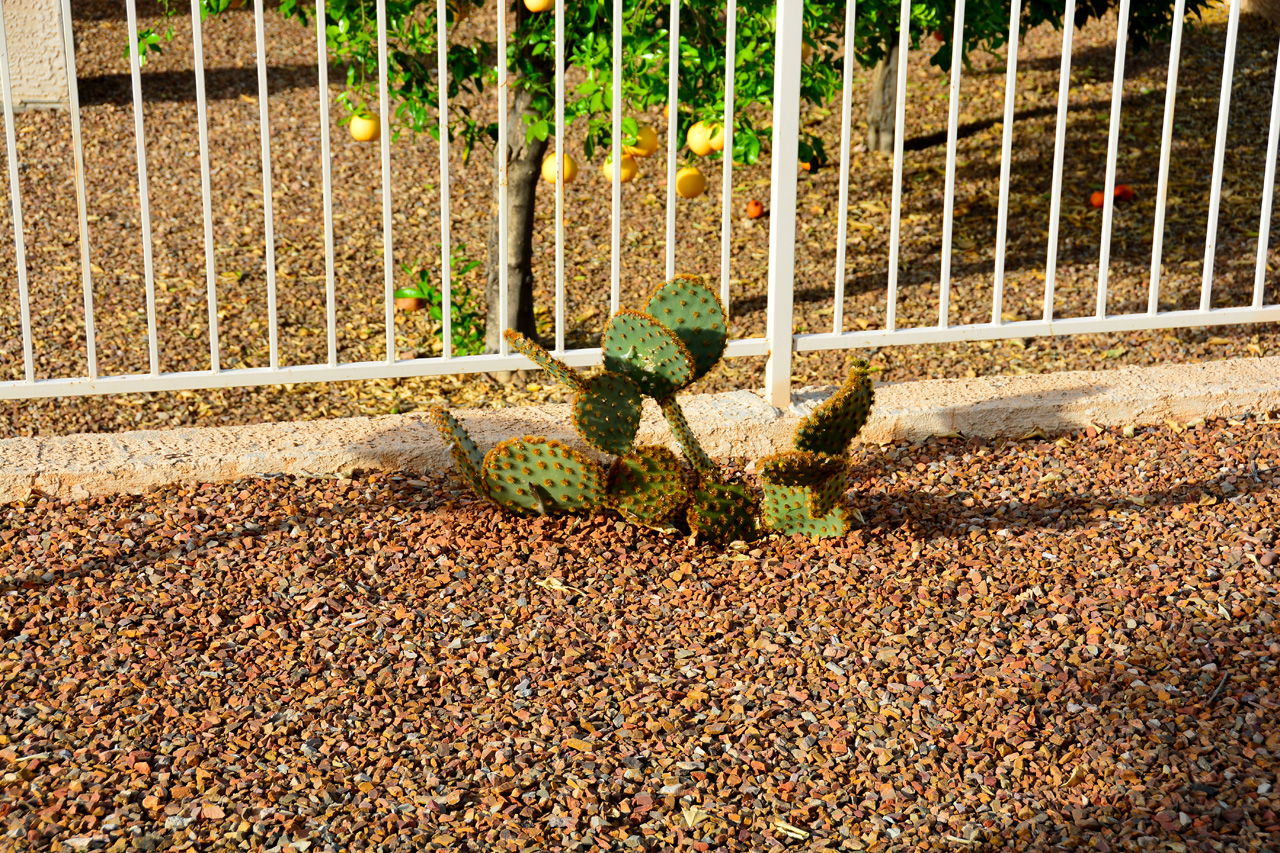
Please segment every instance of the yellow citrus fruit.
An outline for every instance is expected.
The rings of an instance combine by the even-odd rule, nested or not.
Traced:
[[[813,49],[809,43],[805,42],[802,45],[802,63],[807,64],[809,63],[812,57]]]
[[[686,143],[691,151],[698,156],[704,156],[712,150],[710,140],[711,127],[705,122],[700,121],[691,126],[687,132]]]
[[[554,9],[554,0],[524,0],[524,4],[529,11],[536,13],[550,11]]]
[[[638,172],[638,165],[636,159],[629,154],[624,154],[621,159],[621,182],[626,183],[632,181],[636,176]],[[606,159],[601,168],[601,172],[607,180],[612,180],[614,175],[614,171],[611,157]]]
[[[378,140],[380,136],[380,121],[377,115],[358,115],[352,117],[349,127],[352,137],[359,142],[369,142]]]
[[[637,132],[637,144],[633,146],[623,146],[624,154],[640,157],[646,157],[652,155],[658,148],[658,138],[654,129],[647,125],[640,125]]]
[[[682,197],[688,199],[696,198],[705,192],[707,185],[707,181],[705,177],[697,167],[687,167],[678,171],[676,177],[676,191]]]
[[[557,160],[555,153],[547,155],[543,162],[541,170],[543,179],[553,184],[556,182]],[[571,183],[576,177],[578,173],[578,165],[575,159],[569,154],[565,154],[564,158],[565,166],[565,184]]]
[[[722,151],[725,143],[725,136],[723,126],[719,124],[709,126],[708,144],[713,151]]]

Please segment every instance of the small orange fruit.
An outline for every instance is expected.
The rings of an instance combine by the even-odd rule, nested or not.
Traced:
[[[637,143],[633,146],[623,146],[624,154],[640,157],[646,157],[652,155],[658,148],[658,138],[655,130],[647,125],[640,125],[637,131]]]
[[[550,183],[556,183],[557,163],[557,156],[553,153],[545,156],[541,169],[542,177]],[[572,156],[566,153],[564,157],[565,169],[565,184],[571,183],[576,177],[578,173],[578,164]]]
[[[380,118],[376,115],[358,114],[353,116],[349,124],[349,129],[353,138],[360,142],[369,142],[378,140],[380,136]]]
[[[554,0],[524,0],[525,7],[531,12],[537,13],[550,11],[554,9]]]
[[[685,199],[693,199],[703,194],[707,186],[706,178],[697,167],[685,167],[677,172],[676,179],[676,192]]]
[[[1120,184],[1115,187],[1114,196],[1117,200],[1124,202],[1128,202],[1132,200],[1134,196],[1134,192],[1131,186],[1127,184]]]
[[[1090,199],[1090,203],[1093,208],[1103,208],[1105,201],[1105,196],[1103,192],[1099,190],[1092,193]]]
[[[629,154],[624,154],[620,160],[621,182],[626,183],[632,181],[636,176],[638,172],[638,165],[636,159]],[[612,180],[614,175],[614,171],[611,157],[608,157],[602,165],[601,172],[607,180]]]
[[[752,219],[758,219],[763,215],[764,211],[763,205],[759,200],[753,199],[748,202],[746,209],[747,216]]]

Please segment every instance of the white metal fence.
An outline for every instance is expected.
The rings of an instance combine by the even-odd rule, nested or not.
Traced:
[[[767,356],[766,393],[776,406],[788,400],[794,352],[909,344],[1280,321],[1280,304],[1265,302],[1269,232],[1280,125],[1280,85],[1273,85],[1252,302],[1246,306],[1212,308],[1217,234],[1240,4],[1232,0],[1227,26],[1199,307],[1188,310],[1160,310],[1162,249],[1183,28],[1183,0],[1176,4],[1162,132],[1147,311],[1138,313],[1108,314],[1108,276],[1129,2],[1119,4],[1095,312],[1086,316],[1054,316],[1068,95],[1071,82],[1074,1],[1066,0],[1042,312],[1038,319],[1006,320],[1003,309],[1018,49],[1020,0],[1012,2],[990,323],[949,323],[961,62],[951,68],[937,325],[900,329],[897,318],[907,84],[909,2],[902,3],[895,142],[885,321],[883,328],[844,330],[854,66],[853,51],[845,51],[841,115],[838,230],[830,331],[796,334],[793,325],[793,283],[796,260],[797,171],[803,18],[801,0],[780,0],[777,10],[768,268],[768,321],[764,336],[732,340],[728,356]],[[323,169],[327,361],[283,366],[279,358],[271,133],[263,4],[256,2],[257,72],[270,358],[267,367],[225,368],[219,346],[219,273],[215,250],[199,0],[191,0],[209,333],[207,371],[161,371],[141,69],[135,44],[130,56],[145,286],[149,372],[104,376],[95,350],[93,274],[70,0],[61,0],[77,206],[87,374],[37,379],[20,173],[3,7],[0,2],[0,63],[24,378],[0,383],[0,399],[377,378],[503,370],[530,366],[523,357],[506,352],[460,357],[451,353],[450,236],[450,147],[441,108],[440,183],[444,351],[439,357],[397,359],[390,135],[381,137],[382,215],[386,355],[381,360],[342,363],[338,357],[328,90],[323,0],[316,0],[321,164]],[[554,341],[554,352],[575,367],[599,363],[599,349],[565,349],[564,186],[557,182]],[[667,134],[666,274],[676,274],[676,135]],[[732,157],[724,157],[720,232],[722,296],[729,305]],[[564,2],[556,0],[556,152],[564,153]],[[612,219],[610,310],[620,308],[621,200],[616,171],[609,208]],[[622,1],[614,0],[613,152],[620,154]],[[385,9],[379,6],[379,95],[381,126],[390,127]],[[497,158],[500,255],[506,257],[506,159]],[[499,3],[495,14],[499,56],[506,56],[507,10]],[[670,101],[676,103],[681,67],[673,44],[670,60]],[[735,0],[727,0],[729,68],[733,68]],[[509,284],[503,265],[497,318],[505,318]],[[959,43],[964,25],[964,0],[957,0],[953,39]],[[498,109],[499,151],[505,151],[508,129],[505,109]],[[728,77],[725,125],[732,133],[733,76]],[[445,3],[437,0],[438,38],[445,44]],[[672,39],[678,38],[680,0],[671,0]],[[853,33],[857,0],[849,0],[845,33]],[[127,0],[129,33],[138,27],[135,0]],[[447,78],[446,52],[440,50],[437,69],[441,82]],[[507,92],[507,68],[498,67],[498,93]]]

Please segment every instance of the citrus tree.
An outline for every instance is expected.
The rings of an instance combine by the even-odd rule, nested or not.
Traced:
[[[550,0],[502,0],[509,3],[508,22],[514,25],[505,56],[511,93],[507,147],[507,257],[499,257],[497,195],[489,231],[486,293],[491,321],[497,311],[499,271],[505,264],[512,291],[505,325],[534,337],[533,225],[537,190],[549,141],[555,134],[554,14]],[[385,0],[388,50],[388,88],[394,103],[394,133],[439,135],[436,4],[433,0]],[[612,152],[612,1],[576,0],[565,3],[565,63],[581,70],[580,83],[566,92],[565,122],[585,125],[584,155],[589,159]],[[717,124],[725,116],[726,20],[723,0],[683,0],[679,14],[679,98],[669,118],[681,142],[696,123]],[[477,119],[471,107],[497,79],[496,27],[470,27],[468,38],[453,36],[454,27],[469,16],[482,14],[496,22],[494,8],[483,0],[447,0],[448,133],[468,158],[478,145],[491,149],[497,144],[498,124]],[[768,136],[760,121],[774,96],[775,0],[738,1],[733,148],[734,162],[755,163]],[[622,91],[624,115],[667,104],[670,4],[661,0],[624,2],[622,29]],[[364,112],[374,100],[378,77],[377,8],[374,0],[327,0],[325,28],[329,57],[346,65],[346,90],[340,98],[353,116]],[[934,42],[933,64],[949,68],[954,51],[996,50],[1008,40],[1009,0],[969,0],[962,46],[951,45],[953,0],[912,0],[910,44],[918,48],[926,35],[941,31],[943,42]],[[805,62],[802,67],[800,98],[812,104],[829,104],[841,89],[846,0],[804,0]],[[857,5],[855,56],[862,67],[883,66],[897,48],[901,6],[897,0],[862,0]],[[1131,0],[1130,40],[1139,48],[1170,29],[1173,0]],[[1021,27],[1061,23],[1061,0],[1026,0]],[[307,25],[314,6],[305,0],[280,0],[279,13]],[[1076,24],[1106,13],[1115,0],[1077,0]],[[799,145],[803,161],[825,158],[821,139],[807,135]],[[632,115],[623,120],[623,145],[636,145],[643,130]],[[205,17],[241,5],[242,0],[201,0]],[[162,39],[149,29],[136,34],[141,54],[159,49]],[[490,352],[498,348],[500,323],[489,322],[485,341]],[[1188,11],[1199,11],[1209,0],[1187,0]]]

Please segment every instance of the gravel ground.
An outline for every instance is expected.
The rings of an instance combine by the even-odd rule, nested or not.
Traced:
[[[4,850],[777,850],[1274,850],[1280,824],[1276,523],[1280,513],[1280,420],[1246,419],[989,443],[952,439],[856,448],[849,493],[866,524],[841,540],[773,539],[719,550],[603,518],[512,519],[471,502],[458,483],[409,472],[340,478],[267,478],[62,504],[41,500],[0,509],[0,830]]]
[[[105,0],[73,2],[82,97],[99,360],[104,374],[147,370],[145,303],[131,103],[121,5]],[[263,214],[252,16],[244,9],[206,22],[206,36],[219,329],[226,368],[268,364]],[[458,407],[559,399],[558,389],[465,377],[222,390],[47,401],[0,401],[0,433],[22,435],[255,422],[403,411],[436,399]],[[209,367],[205,272],[189,21],[177,17],[177,38],[143,73],[162,370],[197,370]],[[323,243],[314,33],[267,11],[281,364],[325,361]],[[35,322],[37,376],[82,375],[86,369],[69,119],[64,114],[28,113],[16,119]],[[892,348],[867,353],[890,380],[1094,368],[1273,354],[1280,350],[1280,324]],[[1182,309],[1198,305],[1226,13],[1216,8],[1185,34],[1160,305]],[[1008,319],[1040,316],[1061,35],[1044,27],[1027,35],[1020,52],[1004,309]],[[1114,19],[1076,33],[1055,316],[1093,313],[1101,216],[1086,200],[1102,184],[1114,59]],[[950,323],[983,322],[990,317],[1004,86],[1003,58],[977,55],[963,82]],[[1268,27],[1247,16],[1241,25],[1215,264],[1214,306],[1247,304],[1251,297],[1262,170],[1277,42]],[[910,68],[898,319],[901,326],[936,324],[941,242],[947,82],[918,51]],[[333,151],[339,359],[353,361],[385,358],[382,295],[380,175],[376,148],[358,145],[336,124]],[[1134,186],[1135,199],[1117,208],[1109,271],[1110,312],[1145,310],[1168,51],[1127,57],[1118,180]],[[884,323],[891,181],[888,161],[854,147],[845,307],[846,329],[874,328]],[[601,203],[606,185],[592,165],[566,194],[567,343],[590,346],[608,318],[609,218]],[[839,169],[821,168],[800,178],[796,326],[803,332],[831,328]],[[433,142],[404,139],[392,147],[395,261],[434,266],[439,228],[438,153]],[[768,220],[741,216],[747,199],[770,197],[768,156],[755,166],[735,171],[731,274],[734,335],[756,336],[764,331]],[[632,306],[663,275],[665,189],[656,163],[624,190],[622,303]],[[720,178],[718,163],[708,163],[709,193],[678,208],[678,270],[719,276]],[[492,177],[485,151],[466,164],[454,158],[451,180],[451,232],[471,258],[484,243]],[[543,188],[536,266],[544,331],[550,333],[554,256],[551,195]],[[0,288],[0,379],[22,376],[16,286]],[[797,356],[794,374],[798,384],[826,384],[847,371],[847,352]],[[421,313],[397,318],[397,350],[427,354],[439,351],[433,329]],[[759,387],[761,359],[733,359],[699,390]],[[801,119],[838,151],[839,109],[806,107]],[[0,240],[0,281],[15,281],[12,247]],[[868,74],[858,73],[854,115],[862,114]],[[141,4],[143,24],[156,22],[156,6]],[[580,130],[569,128],[569,148],[581,151]],[[1274,279],[1267,285],[1267,301],[1279,300]],[[461,283],[480,288],[479,270]],[[3,205],[0,232],[11,227]]]

